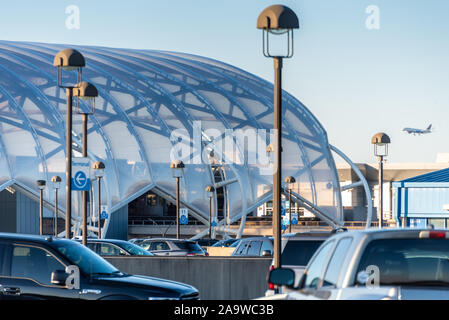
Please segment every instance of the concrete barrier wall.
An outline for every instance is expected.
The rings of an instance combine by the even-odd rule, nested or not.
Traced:
[[[131,257],[108,257],[106,259],[120,270],[127,273],[139,275],[145,275],[182,282],[192,285],[198,289],[200,293],[200,298],[204,300],[244,300],[256,298],[264,295],[267,288],[266,278],[272,259],[268,258],[206,257],[150,257],[135,256]]]

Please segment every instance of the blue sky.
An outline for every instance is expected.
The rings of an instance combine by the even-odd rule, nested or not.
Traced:
[[[277,3],[287,5],[297,13],[301,28],[295,32],[295,55],[284,63],[283,87],[306,105],[315,115],[327,130],[329,141],[357,162],[376,162],[369,139],[377,132],[384,130],[391,138],[389,162],[434,162],[438,152],[449,152],[449,126],[445,124],[449,116],[449,20],[449,0],[302,0],[277,2],[261,0],[130,0],[126,1],[44,0],[33,2],[26,0],[17,0],[2,5],[0,24],[3,40],[12,40],[169,50],[203,55],[235,65],[270,81],[273,79],[273,62],[262,55],[261,31],[256,29],[257,16],[267,6]],[[66,8],[71,5],[79,7],[80,29],[68,29]],[[400,131],[404,126],[426,128],[431,122],[436,129],[432,134],[421,136],[411,136]],[[365,11],[372,4],[379,9],[379,29],[368,29],[365,22],[371,15]]]

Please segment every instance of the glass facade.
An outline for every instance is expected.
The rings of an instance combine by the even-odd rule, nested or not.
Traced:
[[[215,181],[211,166],[220,166],[224,181],[233,182],[226,186],[226,209],[232,221],[237,220],[267,200],[271,192],[272,170],[265,150],[270,141],[270,131],[273,127],[273,84],[235,67],[208,58],[173,52],[19,42],[0,41],[0,191],[14,183],[38,195],[36,180],[43,179],[48,183],[43,197],[52,204],[55,200],[50,181],[52,176],[59,175],[62,179],[59,195],[59,207],[64,210],[65,203],[65,134],[66,92],[57,86],[56,69],[53,65],[54,56],[62,49],[72,47],[81,52],[87,61],[83,72],[83,80],[93,83],[98,90],[95,113],[89,116],[88,131],[88,154],[91,161],[103,161],[106,167],[101,201],[113,212],[149,190],[156,189],[167,195],[175,195],[175,183],[169,163],[176,158],[182,159],[186,165],[181,183],[181,200],[193,210],[193,215],[201,221],[208,221],[209,201],[204,189]],[[283,176],[295,176],[297,183],[294,190],[337,221],[343,221],[338,174],[329,148],[325,130],[308,109],[285,91],[283,97]],[[82,144],[82,118],[74,110],[73,121],[74,156],[81,156]],[[81,194],[73,194],[73,219],[80,219]],[[92,192],[92,199],[96,199],[95,186]]]

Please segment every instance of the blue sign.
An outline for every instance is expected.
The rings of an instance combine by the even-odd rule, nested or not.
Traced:
[[[281,216],[284,216],[285,215],[285,211],[284,207],[281,206]]]
[[[72,179],[72,190],[77,191],[89,191],[90,189],[90,180],[83,171],[77,171],[74,175]]]
[[[108,218],[108,215],[106,211],[102,211],[100,215],[100,219],[104,220]]]
[[[292,213],[292,217],[291,222],[292,225],[297,225],[298,223],[298,214],[296,213]]]
[[[211,224],[212,227],[216,227],[217,225],[217,223],[216,218],[213,218]]]
[[[183,225],[187,225],[188,223],[188,219],[185,215],[181,215],[179,221],[180,224]]]

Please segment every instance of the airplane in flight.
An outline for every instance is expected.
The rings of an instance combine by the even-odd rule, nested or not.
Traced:
[[[426,129],[408,128],[408,127],[401,130],[409,134],[418,135],[430,133],[432,132],[432,124],[430,124]]]

